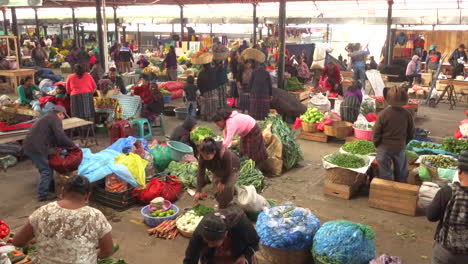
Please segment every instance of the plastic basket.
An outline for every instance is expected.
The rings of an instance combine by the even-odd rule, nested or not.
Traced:
[[[174,111],[177,119],[178,118],[180,120],[185,120],[187,117],[188,113],[188,109],[184,107],[179,107],[181,108],[175,108]]]
[[[302,122],[302,129],[305,133],[306,132],[312,133],[317,131],[316,124],[314,123],[310,123]]]
[[[354,136],[359,139],[367,140],[371,141],[373,138],[373,130],[365,130],[359,129],[354,127]]]
[[[126,191],[121,192],[117,193],[107,192],[104,184],[99,184],[94,187],[92,195],[94,201],[99,204],[112,208],[118,211],[124,211],[132,207],[138,203],[137,198],[131,195],[132,187]]]
[[[175,161],[180,161],[183,157],[185,155],[189,154],[193,154],[193,148],[183,143],[176,141],[169,141],[167,144],[171,152],[171,159],[173,159]]]
[[[175,210],[175,212],[173,215],[165,217],[152,217],[145,215],[151,213],[151,211],[149,209],[150,204],[146,206],[141,209],[141,214],[144,218],[144,220],[145,224],[151,227],[155,227],[159,225],[163,222],[167,220],[172,220],[176,219],[179,213],[179,208],[175,205],[173,203],[170,209]]]
[[[324,132],[327,136],[331,136],[339,138],[350,136],[353,134],[353,124],[349,122],[343,121],[334,121],[332,124],[324,126]]]

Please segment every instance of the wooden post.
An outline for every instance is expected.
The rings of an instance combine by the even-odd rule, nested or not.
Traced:
[[[184,20],[183,5],[180,5],[180,16],[181,32],[181,37],[180,41],[184,41],[184,26],[185,28]]]
[[[47,30],[48,26],[46,25],[41,26],[43,27],[44,37],[47,37]]]
[[[141,52],[141,38],[140,25],[141,24],[137,23],[137,42],[138,52]]]
[[[122,27],[122,31],[123,43],[127,42],[126,41],[126,26],[123,25]]]
[[[38,17],[38,9],[36,8],[34,8],[35,16],[35,32],[38,39],[39,42],[40,36],[40,29]]]
[[[253,36],[252,41],[253,39],[253,45],[257,44],[257,12],[257,3],[253,3]]]
[[[278,68],[278,77],[277,75],[278,84],[277,84],[279,89],[284,89],[285,79],[284,80],[285,62],[285,37],[286,15],[286,0],[280,0],[279,11],[279,47]]]
[[[75,14],[75,10],[76,9],[72,8],[72,21],[73,33],[73,37],[75,45],[75,46],[80,47],[80,41],[78,39],[77,28],[78,28],[76,19]]]
[[[117,43],[121,42],[119,40],[118,23],[119,24],[117,17],[117,6],[113,6],[114,16],[114,22],[115,28],[114,32],[115,36],[115,42]]]
[[[20,35],[18,31],[18,25],[16,13],[16,8],[14,7],[11,8],[12,20],[12,32],[14,36],[16,36],[17,41],[15,41],[16,47],[15,47],[17,51],[18,51],[16,55],[17,57],[17,61],[20,62],[21,62],[21,54],[20,49],[21,51]],[[18,68],[20,68],[20,64],[18,64]]]
[[[63,38],[63,24],[59,24],[59,32],[60,38],[63,42],[64,39]]]
[[[4,34],[7,35],[8,35],[8,28],[7,23],[6,12],[6,8],[4,8],[6,7],[2,8],[3,18],[3,26]]]
[[[329,24],[327,24],[326,31],[326,42],[328,43],[330,38],[329,35]]]
[[[80,26],[79,37],[80,43],[82,44],[79,44],[83,47],[87,46],[85,44],[85,39],[84,26]]]
[[[210,38],[213,38],[213,24],[210,24]]]
[[[386,45],[385,60],[387,65],[389,65],[392,63],[392,59],[393,59],[390,55],[392,54],[391,49],[393,49],[392,40],[391,42],[392,36],[391,28],[392,22],[392,7],[394,3],[394,1],[392,0],[387,0],[388,6],[387,25],[387,34]]]
[[[103,23],[101,9],[102,1],[100,0],[95,0],[96,4],[96,16],[97,28],[97,32],[99,51],[99,59],[101,67],[103,67],[105,62],[104,51],[104,37],[105,37],[103,33]]]

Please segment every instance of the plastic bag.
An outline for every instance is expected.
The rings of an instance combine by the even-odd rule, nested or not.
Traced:
[[[132,195],[145,204],[149,204],[153,199],[157,197],[161,197],[172,202],[176,201],[182,189],[182,183],[178,177],[174,176],[160,176],[162,177],[153,178],[147,185],[145,189],[140,187],[136,188],[132,191]]]
[[[403,262],[399,257],[387,255],[388,254],[384,254],[380,256],[371,261],[369,264],[403,264]]]
[[[109,192],[114,192],[118,193],[119,192],[123,192],[128,190],[128,183],[121,179],[116,175],[115,174],[111,174],[105,177],[105,190]]]
[[[359,115],[357,119],[354,123],[353,126],[356,128],[363,130],[372,130],[373,128],[373,124],[375,123],[370,122],[366,119],[364,115],[360,114]]]
[[[430,204],[434,198],[436,194],[440,189],[439,185],[435,183],[429,182],[424,182],[421,186],[419,190],[418,196],[418,200],[417,204],[419,208],[424,209],[426,209]]]
[[[262,164],[263,170],[270,173],[274,176],[280,176],[282,172],[283,163],[282,154],[283,149],[283,145],[280,139],[276,135],[271,132],[271,124],[269,124],[263,132],[263,136],[265,144],[268,157]]]
[[[320,226],[320,220],[307,209],[295,206],[291,204],[285,204],[282,205],[263,210],[258,217],[256,224],[256,228],[262,244],[266,246],[279,249],[298,250],[304,250],[312,248],[313,237]]]
[[[157,145],[153,147],[153,148],[150,152],[151,154],[154,158],[154,165],[157,171],[160,172],[164,171],[168,166],[171,161],[172,161],[171,154],[170,150],[168,146],[161,145]]]
[[[331,104],[327,97],[320,93],[313,95],[309,102],[308,107],[310,107],[315,106],[319,111],[324,112],[330,111],[331,107]]]
[[[250,212],[254,213],[262,211],[264,207],[270,208],[268,201],[262,196],[257,193],[255,187],[251,185],[247,186],[240,186],[236,187],[237,196],[234,198],[238,205],[246,212]]]
[[[146,185],[146,176],[145,169],[149,162],[143,159],[138,155],[133,153],[129,153],[128,155],[124,154],[119,155],[114,159],[114,163],[119,164],[125,165],[129,170],[131,174],[137,183],[141,186],[145,187]]]
[[[74,147],[66,149],[65,155],[60,154],[65,150],[62,148],[57,148],[55,154],[49,155],[49,166],[58,172],[63,174],[71,172],[77,170],[81,163],[83,158],[83,153],[81,149],[77,147]]]
[[[365,95],[362,101],[360,109],[360,113],[365,116],[366,115],[370,113],[376,113],[376,106],[375,99],[372,98],[366,95]]]

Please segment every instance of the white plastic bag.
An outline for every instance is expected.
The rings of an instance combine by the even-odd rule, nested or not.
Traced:
[[[424,182],[421,186],[419,190],[418,197],[418,201],[417,203],[419,208],[424,209],[426,209],[430,204],[434,198],[436,194],[440,189],[439,185],[435,183],[431,182]]]
[[[376,106],[375,99],[372,98],[366,95],[365,95],[361,104],[360,111],[361,114],[365,116],[366,115],[370,113],[376,113]]]
[[[258,194],[257,193],[255,187],[251,185],[247,186],[243,186],[243,185],[236,188],[237,193],[237,197],[235,198],[239,206],[246,212],[258,212],[262,211],[264,207],[270,208],[268,201],[262,196]]]
[[[327,97],[320,93],[313,95],[309,102],[308,107],[312,107],[312,106],[316,107],[319,111],[325,112],[330,111],[331,107],[331,104]]]

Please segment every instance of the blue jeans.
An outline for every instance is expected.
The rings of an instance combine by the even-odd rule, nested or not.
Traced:
[[[356,62],[353,67],[354,75],[353,81],[360,81],[362,85],[362,88],[365,92],[366,84],[366,76],[365,71],[366,73],[366,67],[364,62],[361,63],[360,61],[358,62]]]
[[[196,117],[197,113],[197,102],[195,101],[188,101],[186,106],[187,106],[189,116]]]
[[[394,180],[398,182],[407,183],[408,172],[407,165],[406,155],[405,150],[399,151],[395,151],[377,150],[377,158],[379,169],[379,178],[392,181],[392,163],[393,167]]]
[[[36,167],[39,171],[40,175],[40,179],[39,184],[37,189],[38,193],[38,197],[39,199],[44,198],[46,198],[49,192],[49,189],[54,182],[53,179],[53,169],[49,167],[48,159],[48,155],[40,153],[34,152],[26,152],[25,154],[31,159]]]

